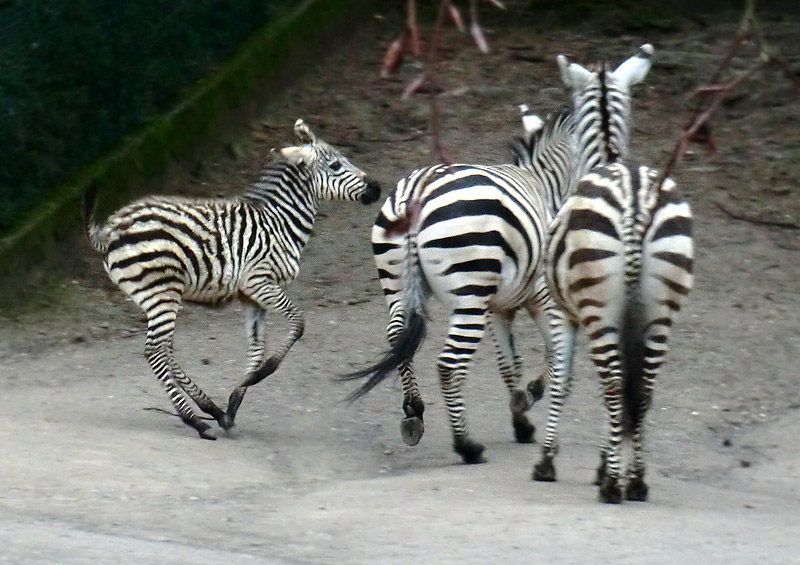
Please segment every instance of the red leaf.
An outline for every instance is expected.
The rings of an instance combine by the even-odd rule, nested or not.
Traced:
[[[423,72],[410,82],[404,90],[401,97],[403,99],[407,99],[423,86],[427,79],[427,75]]]
[[[401,34],[399,37],[392,41],[385,52],[383,57],[381,70],[380,74],[381,78],[387,78],[396,70],[402,61],[405,48],[405,34]]]
[[[473,38],[479,50],[483,53],[489,53],[489,46],[482,29],[477,21],[473,21],[470,27],[470,31]]]

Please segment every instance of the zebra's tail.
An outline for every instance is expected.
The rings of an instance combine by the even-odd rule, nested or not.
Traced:
[[[88,239],[93,248],[99,252],[104,253],[108,250],[108,242],[104,240],[101,234],[101,228],[94,220],[94,211],[97,199],[98,186],[95,182],[91,182],[87,187],[83,195],[82,202],[82,218]]]
[[[646,356],[645,340],[647,325],[645,305],[638,289],[628,295],[621,331],[621,336],[624,372],[622,402],[623,400],[623,428],[627,436],[631,435],[640,425],[644,417],[648,402],[644,397],[644,389],[645,381],[644,372]]]
[[[420,266],[415,232],[411,230],[406,237],[406,263],[404,273],[403,302],[404,324],[402,332],[393,339],[390,347],[383,357],[374,364],[355,372],[339,377],[344,380],[368,379],[362,385],[347,397],[347,401],[353,401],[365,395],[395,371],[399,365],[410,362],[418,350],[426,335],[425,306],[427,295],[427,284]]]

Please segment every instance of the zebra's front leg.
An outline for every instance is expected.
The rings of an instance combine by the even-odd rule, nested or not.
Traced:
[[[438,359],[438,369],[441,389],[449,417],[453,439],[454,450],[461,456],[464,463],[471,464],[486,462],[483,456],[484,446],[470,438],[464,411],[464,402],[461,385],[466,375],[469,364],[485,331],[484,316],[480,316],[480,324],[473,320],[466,324],[456,312],[451,318],[450,333],[447,338],[445,346]]]
[[[248,315],[248,333],[251,338],[249,350],[250,360],[250,368],[247,376],[232,392],[229,398],[227,414],[230,426],[234,425],[235,416],[245,395],[247,388],[260,382],[276,370],[296,341],[303,336],[305,323],[302,312],[296,308],[280,286],[274,283],[263,283],[243,288],[241,293],[254,303],[253,309]],[[263,319],[263,311],[268,308],[273,308],[286,316],[289,324],[289,331],[285,339],[274,353],[264,360],[264,344],[261,329],[261,323]],[[253,345],[253,333],[261,345]]]
[[[514,337],[511,330],[515,312],[489,312],[489,326],[493,333],[497,360],[501,376],[509,391],[510,397],[509,407],[512,414],[512,423],[516,441],[520,443],[532,443],[535,431],[535,427],[529,420],[525,413],[533,405],[534,399],[526,389],[520,387],[522,372],[522,362],[515,349]]]
[[[551,482],[556,480],[556,472],[553,461],[558,451],[557,428],[570,389],[572,376],[572,364],[577,326],[559,310],[550,311],[550,333],[553,345],[553,374],[550,384],[550,401],[545,438],[542,449],[542,455],[540,461],[534,465],[532,478],[537,481]]]

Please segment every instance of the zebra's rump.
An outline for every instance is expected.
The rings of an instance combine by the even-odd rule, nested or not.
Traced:
[[[555,299],[576,318],[592,321],[600,310],[608,317],[619,319],[621,307],[634,294],[644,299],[651,316],[660,310],[666,317],[678,310],[693,284],[692,266],[693,262],[692,221],[691,210],[669,178],[659,187],[657,170],[646,167],[615,164],[599,168],[583,178],[551,226],[546,260],[548,281]]]
[[[546,222],[546,207],[530,185],[530,180],[515,166],[462,166],[449,167],[448,173],[436,177],[424,188],[418,214],[418,243],[420,264],[436,294],[442,298],[453,296],[463,303],[463,296],[471,296],[477,301],[490,296],[490,304],[503,308],[515,307],[525,301],[533,291],[531,285],[541,254]]]

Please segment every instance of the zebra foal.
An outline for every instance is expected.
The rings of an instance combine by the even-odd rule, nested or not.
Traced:
[[[283,288],[298,275],[300,253],[310,237],[320,199],[358,200],[365,205],[375,202],[381,193],[378,184],[353,165],[337,150],[315,136],[304,122],[298,119],[293,128],[300,145],[280,149],[282,160],[264,167],[258,180],[237,197],[210,199],[150,196],[119,209],[101,227],[92,219],[97,190],[86,191],[82,211],[89,241],[96,250],[104,254],[104,266],[111,280],[144,310],[147,318],[146,357],[156,377],[160,380],[183,422],[194,428],[203,439],[216,439],[209,426],[194,411],[189,400],[215,419],[223,429],[231,428],[247,388],[273,373],[305,328],[303,316],[286,294]],[[247,306],[248,366],[246,377],[230,395],[227,411],[220,409],[184,372],[174,358],[173,343],[176,316],[182,301],[217,304],[238,298]],[[289,321],[289,334],[269,357],[265,356],[264,316],[268,309],[282,313]]]
[[[655,379],[666,352],[672,320],[692,287],[693,247],[691,209],[669,178],[661,182],[659,173],[650,167],[625,163],[629,137],[629,86],[643,79],[650,67],[653,48],[644,44],[637,54],[612,72],[603,68],[591,71],[560,56],[558,60],[564,82],[572,91],[577,125],[579,158],[585,173],[551,225],[545,255],[545,271],[551,295],[561,308],[553,322],[553,333],[559,336],[556,355],[568,358],[566,373],[555,372],[551,385],[551,405],[541,460],[534,466],[533,479],[548,481],[555,480],[554,458],[557,451],[556,428],[569,388],[576,330],[581,325],[588,335],[590,355],[601,381],[610,430],[597,473],[600,500],[611,503],[621,502],[619,449],[624,438],[631,438],[633,454],[624,495],[630,500],[646,500],[648,491],[642,452],[644,416],[650,404]]]
[[[516,312],[523,307],[537,320],[550,350],[547,308],[553,307],[539,269],[546,230],[565,197],[573,169],[573,123],[568,111],[551,115],[539,130],[511,145],[518,165],[437,165],[420,169],[400,181],[381,209],[372,231],[373,253],[390,316],[386,334],[391,347],[381,361],[344,378],[368,378],[350,397],[361,397],[397,369],[402,377],[404,418],[401,427],[404,442],[414,446],[424,433],[423,416],[425,407],[414,377],[412,360],[425,334],[424,308],[430,293],[450,309],[450,328],[437,365],[441,388],[450,421],[454,449],[466,463],[482,462],[484,446],[471,438],[468,432],[461,386],[475,352],[487,329],[493,334],[500,374],[509,391],[514,433],[518,442],[533,442],[534,428],[524,413],[543,392],[545,377],[533,382],[527,389],[520,387],[521,361],[514,344],[512,325]],[[552,371],[552,358],[548,355],[548,371]]]

